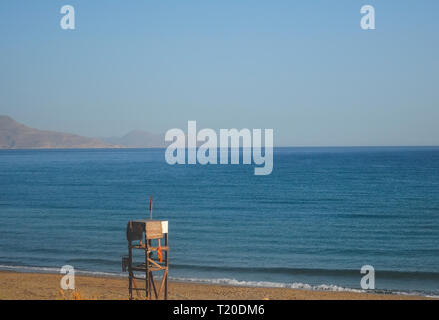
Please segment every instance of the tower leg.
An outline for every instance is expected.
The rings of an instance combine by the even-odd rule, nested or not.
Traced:
[[[149,255],[148,250],[149,252],[150,241],[146,239],[146,233],[145,235],[145,299],[150,299],[150,281],[149,264],[148,259]]]
[[[166,233],[165,236],[165,245],[167,249],[166,251],[165,249],[165,261],[166,271],[164,275],[165,279],[164,278],[165,283],[164,294],[164,300],[167,300],[168,298],[168,274],[169,254],[168,234],[169,233]]]
[[[132,300],[133,298],[133,280],[132,261],[132,252],[131,241],[129,241],[128,246],[129,257],[128,258],[128,263],[129,281],[129,299]]]

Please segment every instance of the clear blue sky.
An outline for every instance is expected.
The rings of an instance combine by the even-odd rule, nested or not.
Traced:
[[[0,114],[6,114],[32,127],[69,132],[90,136],[122,135],[133,129],[163,132],[174,127],[185,128],[188,120],[197,120],[199,128],[274,128],[276,145],[439,145],[439,1],[375,1],[371,0],[279,1],[238,0],[110,1],[71,0],[43,1],[8,0],[0,2]],[[360,27],[360,7],[365,4],[375,5],[377,30],[363,31]],[[76,31],[66,31],[60,28],[60,9],[63,4],[73,5],[76,10]]]

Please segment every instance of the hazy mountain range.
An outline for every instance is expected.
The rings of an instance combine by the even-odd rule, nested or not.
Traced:
[[[116,145],[124,147],[137,148],[141,147],[144,148],[165,147],[164,139],[164,135],[154,134],[144,131],[138,130],[134,130],[121,137],[115,137],[101,138],[102,141],[109,144]]]
[[[57,148],[142,148],[165,147],[163,135],[149,133],[149,132],[137,130],[131,132],[122,137],[96,138],[85,137],[73,134],[60,132],[48,131],[31,128],[17,122],[9,116],[0,116],[0,149],[34,149]]]

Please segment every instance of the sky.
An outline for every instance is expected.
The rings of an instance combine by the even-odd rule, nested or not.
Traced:
[[[195,120],[199,128],[273,128],[275,145],[287,146],[439,145],[439,44],[439,1],[307,0],[298,1],[220,0],[165,0],[161,1],[69,0],[6,0],[0,2],[0,113],[34,128],[67,132],[96,137],[120,136],[134,129],[160,133],[172,128],[187,129],[187,120]],[[360,8],[367,3],[375,8],[376,30],[362,30],[360,26]],[[60,28],[61,8],[65,3],[75,7],[75,30],[64,30]]]

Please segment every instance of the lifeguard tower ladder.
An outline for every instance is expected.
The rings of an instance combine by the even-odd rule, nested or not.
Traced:
[[[168,296],[168,277],[169,255],[168,232],[168,221],[154,220],[139,220],[135,221],[129,221],[127,225],[128,256],[122,257],[122,267],[123,271],[128,271],[129,279],[129,299],[133,300],[133,291],[135,291],[138,299],[142,297],[141,291],[145,292],[144,298],[148,300],[155,299],[162,299],[167,300]],[[144,250],[144,262],[138,263],[134,262],[133,254],[134,250]],[[153,274],[159,275],[162,274],[162,278],[158,287],[154,280]],[[145,286],[138,286],[139,283],[145,282]],[[144,273],[145,277],[139,277]],[[162,239],[164,243],[162,247]]]

